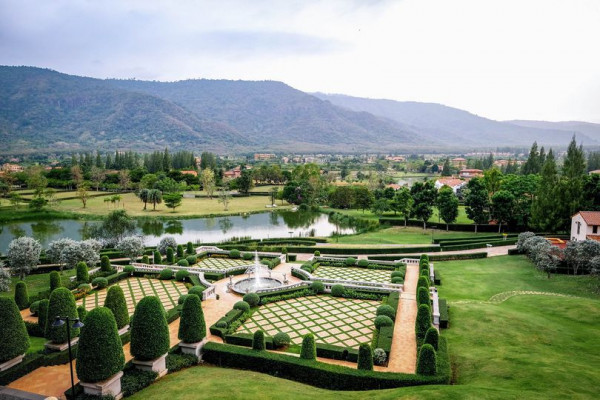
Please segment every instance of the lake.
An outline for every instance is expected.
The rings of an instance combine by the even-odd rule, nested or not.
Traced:
[[[278,211],[240,216],[212,217],[178,220],[162,220],[148,218],[137,220],[138,234],[143,235],[147,246],[156,245],[164,236],[173,236],[178,243],[195,242],[210,243],[219,242],[236,237],[251,237],[256,239],[310,236],[330,236],[337,231],[342,234],[354,233],[354,228],[340,227],[329,221],[329,215],[309,212]],[[20,222],[11,223],[0,225],[0,252],[6,253],[9,243],[15,238],[22,236],[29,236],[39,240],[45,249],[51,241],[61,238],[70,238],[76,240],[86,239],[91,226],[98,222],[90,221],[70,220],[51,220]]]

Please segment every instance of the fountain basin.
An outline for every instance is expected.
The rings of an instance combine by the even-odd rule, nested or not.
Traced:
[[[273,278],[263,277],[257,278],[253,277],[243,279],[235,283],[232,288],[236,293],[241,294],[251,293],[261,289],[267,289],[276,288],[281,286],[284,284],[278,280]]]

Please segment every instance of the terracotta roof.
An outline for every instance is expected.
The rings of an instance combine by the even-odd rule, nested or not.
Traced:
[[[597,241],[600,242],[600,235],[588,235],[587,234],[586,239],[591,240]]]
[[[600,211],[581,211],[578,213],[574,215],[578,214],[582,216],[587,225],[600,225]]]
[[[463,180],[454,178],[444,178],[436,180],[442,185],[446,185],[451,187],[455,187],[467,183]]]

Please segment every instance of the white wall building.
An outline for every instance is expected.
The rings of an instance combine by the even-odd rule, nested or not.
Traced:
[[[571,231],[571,240],[576,241],[583,241],[587,239],[600,241],[600,211],[581,211],[572,216]]]

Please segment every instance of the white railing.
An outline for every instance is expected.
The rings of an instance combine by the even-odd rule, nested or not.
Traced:
[[[256,293],[266,293],[283,291],[299,287],[305,286],[309,286],[311,284],[308,282],[300,282],[295,284],[273,288],[269,288],[261,289],[256,290]]]
[[[339,279],[325,278],[315,276],[308,272],[292,265],[292,270],[305,277],[309,281],[321,281],[326,286],[326,290],[330,290],[331,286],[338,284],[344,285],[345,287],[352,288],[360,288],[372,290],[376,290],[389,292],[394,291],[403,292],[403,284],[384,283],[367,281],[355,281]]]
[[[439,330],[440,319],[439,302],[439,298],[437,290],[435,287],[431,287],[430,292],[432,296],[433,309],[432,311],[433,319],[433,323]]]
[[[433,263],[431,265],[430,263],[429,269],[430,281],[433,285],[435,281],[434,267]]]

